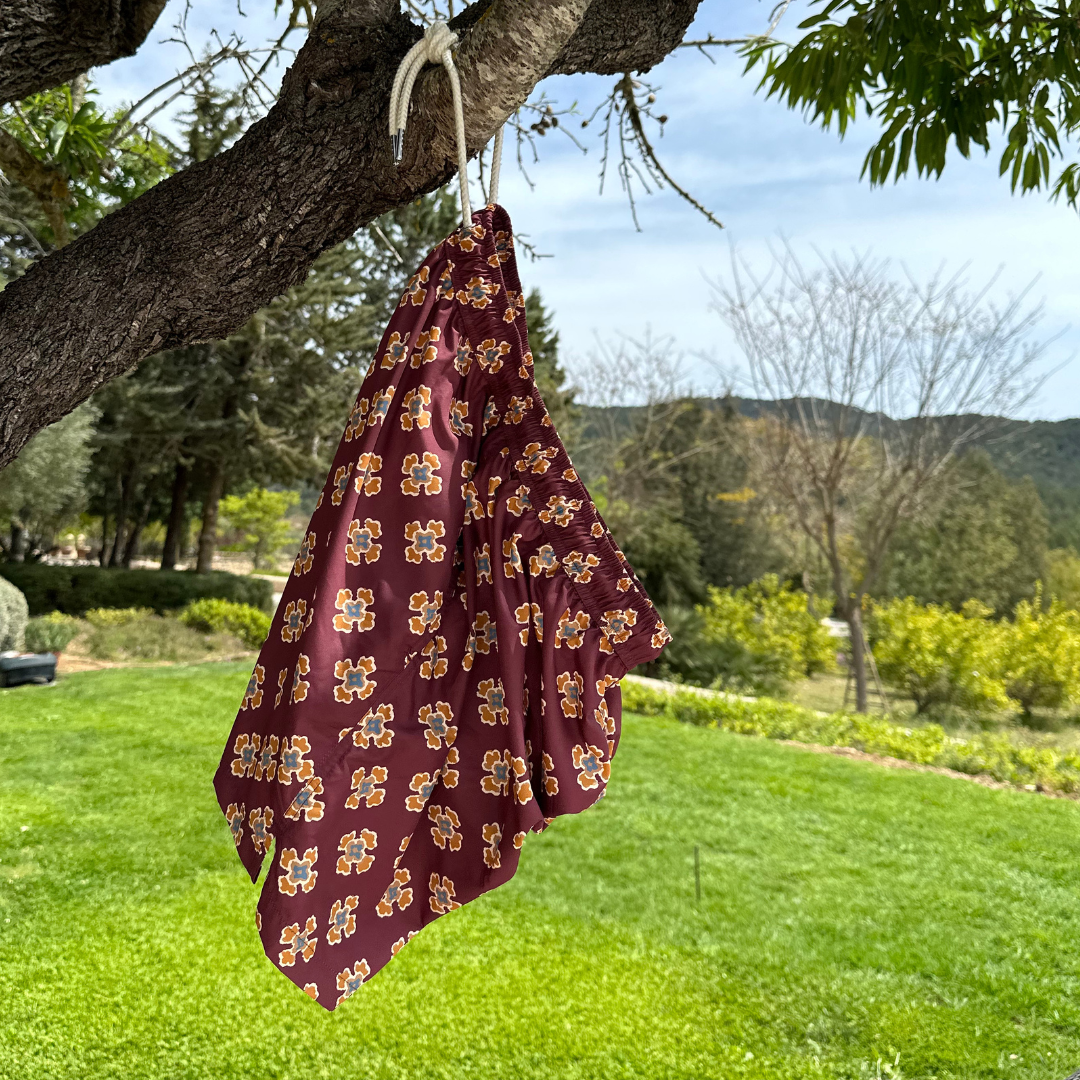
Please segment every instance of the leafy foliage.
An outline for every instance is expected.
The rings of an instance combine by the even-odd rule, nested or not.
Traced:
[[[27,650],[37,653],[53,652],[59,654],[69,645],[79,632],[78,621],[57,611],[46,616],[29,620],[25,633],[25,643]]]
[[[229,546],[231,550],[252,552],[254,569],[259,569],[264,559],[273,562],[273,556],[286,541],[289,531],[289,524],[284,515],[299,502],[299,494],[294,491],[271,492],[263,488],[255,488],[241,496],[228,496],[221,501],[221,514],[232,527],[242,535],[242,539]]]
[[[1080,701],[1080,612],[1067,608],[1054,599],[1045,610],[1040,603],[1041,596],[1037,596],[1035,604],[1024,600],[1018,605],[1012,622],[1007,627],[1003,645],[1003,664],[1008,696],[1019,705],[1025,718],[1030,717],[1033,707],[1055,708]]]
[[[0,576],[0,652],[19,649],[22,645],[24,632],[28,619],[28,608],[26,598],[16,586],[4,578]]]
[[[271,616],[255,607],[220,599],[208,598],[192,602],[179,615],[180,621],[191,628],[204,633],[229,633],[254,650],[260,648],[267,637],[272,621]]]
[[[1036,0],[956,0],[946,4],[917,0],[815,0],[816,12],[799,25],[809,33],[788,47],[769,40],[752,41],[745,50],[749,69],[763,64],[762,88],[843,135],[861,108],[884,129],[865,159],[863,172],[876,185],[914,170],[920,175],[941,175],[951,143],[964,158],[977,146],[989,152],[993,130],[999,127],[1008,138],[999,163],[1015,192],[1048,188],[1075,206],[1080,192],[1080,164],[1056,165],[1080,125],[1080,6],[1073,0],[1053,3]]]

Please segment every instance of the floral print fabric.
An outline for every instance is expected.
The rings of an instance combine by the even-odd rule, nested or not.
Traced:
[[[214,784],[242,862],[255,881],[269,851],[275,860],[262,890],[256,919],[267,954],[290,978],[329,1010],[350,996],[427,923],[512,877],[524,838],[561,814],[581,812],[603,794],[620,734],[619,680],[628,668],[657,656],[669,634],[601,520],[554,430],[534,383],[509,218],[495,205],[474,215],[471,233],[457,231],[434,251],[410,280],[363,383],[218,769]]]

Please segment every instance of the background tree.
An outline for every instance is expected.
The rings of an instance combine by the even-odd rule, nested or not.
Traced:
[[[230,527],[241,535],[241,539],[230,546],[232,550],[252,552],[254,570],[261,569],[260,564],[266,562],[273,566],[273,557],[287,539],[290,527],[285,514],[300,501],[298,493],[291,491],[271,492],[264,488],[255,488],[241,496],[229,496],[221,501],[221,514]]]
[[[849,624],[858,710],[866,709],[866,675],[862,615],[864,598],[879,585],[898,526],[920,514],[948,464],[996,421],[976,414],[1006,415],[1025,401],[1033,389],[1027,374],[1042,350],[1030,337],[1039,312],[1025,312],[1019,298],[997,310],[985,300],[985,291],[969,293],[960,278],[935,278],[926,285],[892,280],[884,263],[830,257],[808,270],[788,250],[776,258],[768,275],[759,277],[744,263],[733,262],[731,282],[717,287],[715,307],[732,331],[747,362],[756,397],[767,400],[744,447],[755,481],[817,549],[829,569],[836,613]]]

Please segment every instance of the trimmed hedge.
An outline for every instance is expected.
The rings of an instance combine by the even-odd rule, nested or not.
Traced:
[[[94,608],[149,608],[158,613],[179,609],[198,599],[218,598],[253,606],[270,612],[273,592],[270,583],[259,578],[241,576],[221,571],[199,574],[190,571],[132,570],[11,562],[0,564],[0,574],[21,590],[26,597],[31,616],[39,616],[55,610],[77,617]]]
[[[682,690],[670,692],[625,679],[622,685],[623,709],[645,715],[662,715],[699,726],[717,727],[737,733],[825,746],[842,746],[922,764],[939,766],[974,775],[984,775],[1018,786],[1064,793],[1080,793],[1080,752],[1063,752],[1055,747],[1025,745],[1002,734],[982,734],[966,739],[952,737],[937,723],[906,727],[881,718],[849,713],[824,714],[792,703],[765,698],[752,699]]]

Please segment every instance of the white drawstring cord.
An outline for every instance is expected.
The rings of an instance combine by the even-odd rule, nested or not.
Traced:
[[[416,42],[403,59],[396,73],[391,93],[389,124],[394,161],[399,164],[403,155],[403,143],[412,89],[418,74],[427,63],[441,63],[446,69],[451,83],[458,159],[460,198],[463,228],[469,230],[472,216],[468,190],[467,171],[467,151],[460,83],[451,50],[458,43],[459,37],[444,21],[435,21],[425,29],[423,38]],[[497,198],[502,146],[502,129],[496,135],[491,171],[490,198],[494,203]]]

